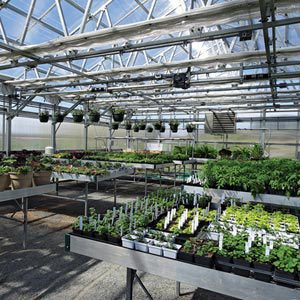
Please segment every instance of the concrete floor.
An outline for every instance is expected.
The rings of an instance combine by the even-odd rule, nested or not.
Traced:
[[[126,268],[70,253],[64,252],[64,234],[70,232],[70,227],[76,216],[83,213],[83,203],[43,197],[32,197],[29,202],[30,213],[29,211],[28,250],[22,250],[22,226],[15,222],[0,218],[0,300],[33,299],[98,299],[102,300],[119,299],[125,299],[125,288]],[[182,296],[177,298],[175,294],[175,282],[147,274],[139,274],[142,280],[151,293],[154,299],[177,299],[188,300],[193,299],[214,300],[233,299],[202,290],[183,284],[181,288]],[[111,183],[105,182],[100,185],[99,193],[92,189],[90,195],[90,199],[102,199],[89,201],[89,205],[96,207],[97,211],[102,213],[112,206],[113,200]],[[135,183],[124,181],[118,181],[118,202],[122,203],[138,196],[142,197],[144,193],[144,187],[142,183]],[[71,183],[63,185],[61,190],[64,195],[73,195],[79,192],[84,186]],[[14,202],[8,202],[0,207],[0,215],[10,216],[9,212],[14,210]],[[134,299],[147,299],[139,284],[134,285]],[[148,190],[155,191],[159,186],[151,185]],[[22,219],[22,214],[17,212],[16,217]]]

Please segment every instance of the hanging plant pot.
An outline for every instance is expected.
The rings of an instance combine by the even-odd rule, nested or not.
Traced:
[[[147,128],[147,132],[151,133],[152,131],[153,133],[153,127],[152,126],[148,126]]]
[[[133,127],[133,131],[135,132],[139,132],[139,127],[136,123]]]
[[[160,130],[162,126],[162,123],[161,122],[158,122],[154,123],[154,129],[156,130]]]
[[[124,120],[125,110],[120,108],[116,108],[112,110],[113,121],[114,120],[116,122],[122,122]]]
[[[173,119],[174,120],[170,120],[169,125],[172,132],[175,133],[179,130],[178,129],[179,124],[177,120]]]
[[[83,110],[75,110],[72,112],[73,120],[76,123],[81,123],[83,120],[84,113]]]
[[[173,133],[179,132],[178,131],[178,125],[170,125],[170,128]]]
[[[52,117],[52,121],[56,123],[58,123],[56,122],[60,123],[64,121],[64,115],[59,113],[60,114],[56,114]]]
[[[188,133],[192,133],[195,129],[195,125],[191,124],[187,124],[186,129]]]
[[[113,124],[112,122],[111,128],[114,130],[118,130],[119,126],[119,123],[115,122]]]
[[[49,112],[47,111],[43,112],[42,111],[39,115],[39,121],[42,123],[47,123],[49,120]]]
[[[139,130],[145,130],[146,128],[146,124],[144,123],[140,123],[139,126]]]
[[[130,123],[126,123],[125,126],[126,131],[127,130],[131,130],[132,128],[132,124]]]
[[[98,123],[100,119],[100,114],[99,112],[95,110],[91,110],[88,114],[89,118],[89,121],[94,123]]]
[[[166,132],[165,131],[165,127],[166,126],[162,125],[159,131],[162,133]]]

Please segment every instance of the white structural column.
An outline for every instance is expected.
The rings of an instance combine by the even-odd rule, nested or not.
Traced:
[[[296,145],[295,154],[295,158],[299,160],[300,158],[299,141],[300,143],[300,110],[299,108],[298,113],[297,127],[296,134]]]
[[[56,106],[54,105],[52,113],[52,117],[51,132],[51,145],[53,148],[54,154],[56,150],[56,124],[53,120],[53,116],[55,115],[56,110]]]
[[[260,138],[260,143],[264,151],[265,149],[265,141],[266,125],[266,109],[264,109],[263,111],[262,109],[261,115],[262,121],[261,121]]]
[[[88,119],[88,115],[87,117],[88,110],[87,105],[84,105],[84,150],[87,151],[88,149],[88,126],[89,128]]]

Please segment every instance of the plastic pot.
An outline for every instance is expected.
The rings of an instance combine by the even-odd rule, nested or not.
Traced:
[[[94,114],[89,114],[89,121],[94,123],[98,123],[100,119],[100,113],[92,113]]]
[[[149,253],[156,255],[161,256],[163,255],[163,251],[161,246],[151,245],[149,243]]]
[[[107,239],[110,243],[118,245],[122,245],[122,242],[121,237],[117,237],[109,235],[107,235]]]
[[[194,128],[187,127],[186,129],[188,133],[192,133],[194,130]]]
[[[209,268],[213,268],[214,263],[213,260],[213,255],[201,256],[195,254],[194,259],[195,263],[198,265]]]
[[[126,124],[125,127],[126,130],[131,130],[132,128],[132,124]]]
[[[229,273],[232,271],[232,267],[230,266],[225,265],[224,263],[230,263],[232,262],[231,258],[227,257],[219,256],[221,255],[216,255],[215,257],[215,261],[216,269],[219,270],[226,272],[230,272]]]
[[[3,191],[9,188],[10,182],[10,175],[8,174],[2,174],[4,175],[0,175],[0,191]]]
[[[39,115],[39,121],[42,123],[47,123],[49,120],[49,115],[45,114],[41,115]]]
[[[270,264],[264,264],[256,262],[254,262],[253,265],[254,265],[254,269],[253,277],[258,280],[266,282],[270,282],[273,276],[257,272],[254,270],[260,271],[266,271],[271,272],[272,270],[272,265]]]
[[[51,179],[51,176],[52,172],[50,171],[42,171],[38,172],[34,172],[33,176],[35,185],[37,186],[49,184]]]
[[[148,244],[144,243],[145,242],[134,241],[135,250],[141,251],[142,252],[146,252],[146,254],[149,250]]]
[[[162,126],[162,124],[160,123],[155,123],[154,126],[155,131],[156,130],[160,130]]]
[[[64,121],[64,116],[61,114],[57,114],[59,115],[54,115],[52,118],[53,122],[56,122],[60,123]]]
[[[113,123],[111,127],[113,130],[117,130],[119,128],[119,124],[117,123]]]
[[[194,254],[192,253],[188,253],[181,251],[179,251],[177,255],[177,259],[182,260],[188,262],[194,262]]]
[[[160,130],[158,130],[162,133],[166,132],[165,131],[165,126],[161,126]]]
[[[148,127],[147,130],[148,134],[149,133],[153,132],[153,128],[152,127]]]
[[[170,128],[173,133],[179,132],[178,131],[178,126],[180,125],[170,125]]]
[[[94,235],[95,239],[101,241],[107,241],[107,237],[106,234],[100,234],[97,232],[95,232]]]
[[[113,120],[116,122],[122,122],[124,119],[124,113],[113,113],[112,116],[113,116]]]
[[[33,172],[30,172],[26,174],[18,174],[14,172],[10,172],[12,173],[9,173],[12,186],[12,189],[17,189],[28,188],[32,186],[33,174]]]
[[[76,123],[81,123],[83,120],[83,115],[73,115],[73,121]]]
[[[242,269],[235,266],[233,268],[233,273],[237,275],[245,277],[249,277],[250,275],[250,271],[248,270]],[[250,263],[243,259],[233,259],[233,263],[238,266],[246,267],[250,268]]]
[[[139,130],[145,130],[146,128],[146,124],[139,124]]]

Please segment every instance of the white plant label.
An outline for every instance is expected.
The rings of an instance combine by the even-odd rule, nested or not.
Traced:
[[[219,250],[222,250],[223,246],[223,240],[224,236],[223,233],[220,233],[219,236]]]
[[[266,235],[263,235],[263,244],[266,244],[267,243],[267,239]]]
[[[269,246],[266,246],[265,252],[265,256],[269,256],[270,254],[270,250]]]
[[[248,254],[249,252],[249,247],[248,242],[245,242],[245,253]]]
[[[271,251],[273,248],[273,240],[270,240],[270,244],[269,245]]]
[[[237,229],[235,225],[233,225],[232,231],[233,229],[232,233],[234,237],[235,236],[237,235]]]

